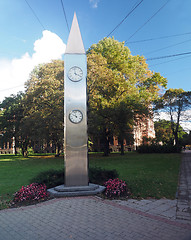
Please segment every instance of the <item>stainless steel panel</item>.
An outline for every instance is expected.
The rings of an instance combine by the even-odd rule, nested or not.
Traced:
[[[88,185],[88,168],[87,145],[87,97],[87,85],[86,81],[87,71],[86,57],[85,54],[65,54],[65,62],[64,85],[64,139],[65,161],[65,186],[83,186]],[[83,79],[78,82],[74,82],[70,80],[67,75],[69,69],[74,66],[79,66],[83,71]],[[69,113],[73,110],[80,110],[83,114],[83,118],[81,122],[77,124],[70,122],[69,117]]]

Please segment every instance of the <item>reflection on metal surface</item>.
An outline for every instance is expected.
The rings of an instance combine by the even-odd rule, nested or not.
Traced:
[[[65,176],[65,181],[66,181],[65,185],[68,186],[84,186],[88,185],[88,168],[86,158],[87,160],[87,147],[75,148],[71,148],[70,146],[66,146],[67,150],[66,151],[66,156],[65,156],[67,160],[65,162],[65,169],[66,167]]]
[[[86,82],[86,55],[80,55],[74,56],[68,53],[65,57],[65,87],[64,94],[65,92],[64,102],[65,108],[64,114],[65,128],[64,132],[65,160],[65,186],[81,186],[88,185],[88,170],[87,147],[87,111]],[[74,63],[73,63],[72,59],[74,59],[75,65],[78,65],[83,71],[83,79],[78,82],[74,82],[67,78],[67,70],[71,68]],[[73,110],[78,110],[82,113],[83,117],[79,123],[73,123],[69,120],[69,116]]]
[[[86,57],[84,49],[79,49],[79,47],[83,47],[83,45],[79,31],[77,21],[78,20],[74,18],[71,30],[72,34],[70,33],[69,39],[67,45],[67,50],[64,59],[64,140],[65,162],[65,186],[88,186],[88,168],[87,145],[87,88],[87,81],[86,83],[87,69]],[[79,68],[82,72],[80,81],[75,81],[72,79],[69,79],[68,72],[74,66]],[[79,120],[74,118],[71,122],[69,117],[72,111],[75,110],[81,112],[83,117]],[[75,74],[79,74],[74,71],[69,74],[70,78],[72,78],[73,73],[76,80]],[[81,42],[81,44],[76,48],[76,42]],[[78,52],[73,51],[73,47],[74,47],[80,51]],[[77,31],[77,35],[75,35],[75,31]],[[73,37],[75,37],[75,42],[73,38]],[[80,39],[76,39],[79,37],[80,36]]]
[[[65,53],[76,54],[85,54],[85,51],[81,35],[77,19],[76,14],[74,14],[74,16],[71,29],[68,40]]]

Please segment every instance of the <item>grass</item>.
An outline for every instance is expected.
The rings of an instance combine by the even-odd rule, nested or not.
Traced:
[[[12,198],[14,193],[20,189],[23,185],[27,185],[30,184],[30,179],[31,179],[39,173],[48,170],[53,169],[57,170],[63,168],[63,159],[62,157],[56,158],[53,156],[33,156],[26,158],[21,157],[23,156],[5,155],[0,155],[0,209],[5,208],[7,204]]]
[[[113,154],[109,157],[103,157],[100,155],[92,155],[90,158],[90,166],[95,167],[100,167],[108,169],[116,169],[119,174],[119,178],[125,181],[132,192],[132,197],[141,198],[146,198],[150,197],[155,198],[164,198],[174,199],[176,193],[178,181],[178,177],[181,157],[181,154],[145,154],[129,153],[121,157],[119,154]]]
[[[107,169],[116,169],[119,174],[119,178],[126,181],[132,192],[132,197],[141,198],[153,197],[156,198],[161,198],[165,197],[171,199],[175,198],[176,188],[177,190],[178,177],[181,155],[182,154],[145,154],[129,153],[121,157],[119,154],[112,154],[108,157],[103,157],[102,154],[90,154],[89,159],[89,163],[90,167],[99,167]],[[58,170],[63,168],[64,163],[63,161],[63,157],[56,158],[50,155],[46,156],[31,156],[27,158],[23,158],[22,156],[4,155],[0,155],[0,209],[6,207],[8,202],[12,199],[13,193],[19,190],[23,185],[27,185],[31,183],[30,180],[38,174],[45,171],[52,169]]]

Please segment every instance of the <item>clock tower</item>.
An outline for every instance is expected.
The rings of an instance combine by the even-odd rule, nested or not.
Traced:
[[[64,59],[64,142],[65,164],[65,187],[82,186],[88,186],[88,156],[87,143],[88,139],[87,134],[87,66],[86,55],[80,31],[76,15],[75,13],[74,16],[67,44]]]

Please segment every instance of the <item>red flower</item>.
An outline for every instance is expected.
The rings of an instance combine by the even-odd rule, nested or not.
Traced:
[[[23,185],[22,187],[19,191],[14,194],[14,202],[17,203],[25,201],[30,201],[39,200],[43,198],[48,198],[49,194],[48,194],[46,189],[46,185],[43,184],[33,183],[25,187]]]
[[[118,178],[116,179],[110,179],[104,184],[106,188],[105,193],[106,196],[111,198],[117,196],[122,196],[126,194],[127,192],[127,186],[125,182],[126,181],[119,180]]]

